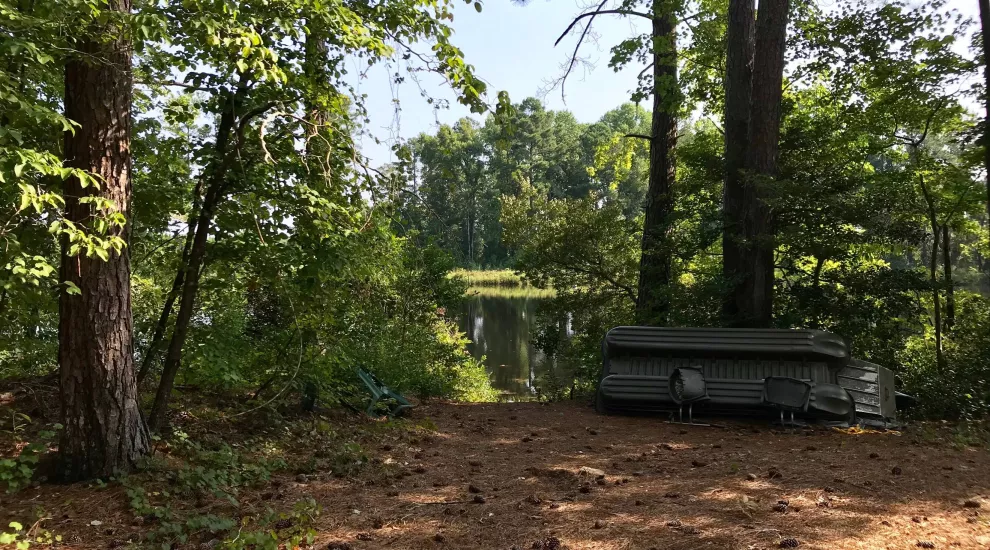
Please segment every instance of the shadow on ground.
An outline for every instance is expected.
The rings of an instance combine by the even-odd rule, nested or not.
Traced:
[[[341,542],[359,548],[534,548],[554,537],[571,549],[613,549],[776,548],[793,538],[803,548],[912,548],[929,541],[937,548],[990,548],[990,524],[985,516],[990,478],[990,457],[984,448],[941,449],[917,444],[910,435],[890,433],[842,433],[832,430],[780,431],[759,423],[733,423],[713,428],[668,424],[658,417],[597,416],[590,408],[573,403],[553,405],[529,404],[426,406],[415,413],[436,423],[436,435],[382,452],[382,459],[400,463],[410,474],[388,484],[357,487],[350,481],[297,488],[328,504],[320,534],[321,543]],[[580,474],[581,467],[599,469],[605,474]]]
[[[931,443],[919,433],[845,433],[828,429],[781,431],[762,421],[726,422],[718,427],[682,426],[649,416],[601,416],[580,402],[555,404],[432,404],[416,408],[402,430],[353,417],[315,417],[300,423],[352,430],[376,467],[334,472],[324,468],[307,475],[283,474],[263,486],[239,492],[236,503],[206,498],[182,504],[198,514],[221,513],[240,518],[256,517],[268,508],[283,511],[312,496],[323,510],[316,521],[317,549],[602,549],[765,549],[791,546],[816,549],[910,549],[929,542],[935,548],[990,549],[990,456],[985,447]],[[48,528],[66,535],[61,547],[112,548],[140,539],[150,527],[134,514],[121,484],[79,486],[42,485],[0,500],[0,521],[22,521],[41,509]],[[291,451],[299,465],[334,452],[326,441],[299,434]],[[203,421],[198,438],[217,430],[216,437],[228,442],[271,429]],[[199,536],[181,547],[211,550],[221,541]],[[250,438],[235,444],[246,450]]]

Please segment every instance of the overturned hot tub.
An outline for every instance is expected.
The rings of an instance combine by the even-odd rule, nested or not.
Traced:
[[[841,336],[818,330],[684,328],[624,326],[610,329],[603,340],[603,366],[595,405],[599,412],[618,410],[673,410],[681,407],[682,372],[703,379],[704,395],[691,405],[696,409],[730,414],[761,413],[782,408],[787,396],[778,400],[774,394],[786,379],[810,387],[803,407],[786,409],[800,416],[830,421],[887,425],[896,420],[894,377],[890,370],[875,364],[850,358],[848,347]],[[675,376],[674,391],[670,381]]]

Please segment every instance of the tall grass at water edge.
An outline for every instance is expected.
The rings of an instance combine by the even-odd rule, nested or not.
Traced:
[[[449,278],[456,278],[462,280],[472,287],[516,286],[517,287],[527,286],[521,275],[509,269],[491,270],[478,270],[456,269],[449,273]]]

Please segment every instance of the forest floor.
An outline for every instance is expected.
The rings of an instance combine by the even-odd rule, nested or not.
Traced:
[[[223,419],[194,409],[177,419],[191,439],[218,440],[257,454],[263,437],[280,438],[289,465],[261,481],[239,489],[233,498],[216,498],[208,470],[192,468],[164,475],[138,474],[114,483],[63,486],[44,483],[1,498],[0,522],[37,523],[35,532],[59,534],[64,547],[113,548],[136,543],[179,518],[232,516],[238,527],[203,528],[210,521],[186,521],[187,542],[173,547],[214,548],[231,541],[250,544],[249,529],[284,534],[303,527],[315,536],[314,547],[322,550],[363,549],[691,549],[702,548],[751,549],[793,547],[822,549],[937,548],[990,549],[990,455],[986,441],[960,435],[947,425],[920,425],[902,432],[862,432],[825,429],[780,430],[763,421],[719,421],[719,427],[679,426],[651,416],[600,416],[582,401],[554,404],[429,404],[416,408],[406,421],[374,423],[349,414],[310,415],[290,421]],[[166,471],[177,446],[159,447],[158,472]],[[139,515],[167,497],[172,500],[155,514]],[[183,484],[201,488],[195,496],[181,492]],[[283,513],[261,521],[265,509]],[[345,451],[333,447],[346,439]]]

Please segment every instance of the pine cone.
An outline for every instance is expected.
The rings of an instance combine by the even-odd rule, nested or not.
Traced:
[[[798,540],[792,538],[788,538],[780,541],[778,546],[781,548],[797,548],[800,544]]]

